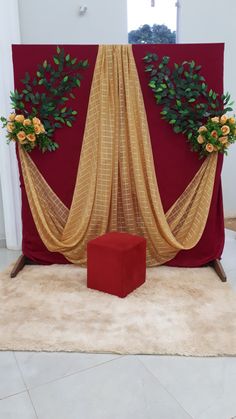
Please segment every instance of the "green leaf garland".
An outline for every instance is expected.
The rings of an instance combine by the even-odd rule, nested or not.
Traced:
[[[200,144],[198,141],[199,128],[215,117],[220,117],[227,112],[232,111],[233,102],[230,102],[230,95],[227,93],[221,96],[216,92],[209,88],[204,77],[201,73],[201,66],[192,61],[185,61],[180,64],[175,63],[173,67],[169,65],[170,57],[164,55],[160,60],[157,54],[147,53],[143,59],[145,63],[145,72],[147,72],[150,80],[148,84],[153,92],[156,103],[162,106],[161,114],[163,119],[169,123],[175,133],[184,133],[191,146],[191,150],[199,153],[201,158],[209,154],[210,147],[207,148],[205,142]],[[218,146],[214,143],[215,139],[211,138],[214,147],[214,151],[218,151],[227,155],[227,145],[236,141],[236,138],[231,124],[232,134],[230,139],[226,145]],[[210,141],[209,135],[207,139]]]
[[[42,64],[39,64],[33,77],[27,71],[22,82],[24,87],[21,91],[15,90],[10,94],[11,103],[15,113],[20,113],[26,118],[32,119],[35,117],[39,118],[45,129],[45,135],[37,138],[37,145],[43,152],[48,151],[53,151],[59,146],[53,139],[55,130],[64,126],[71,127],[76,118],[77,111],[64,104],[70,99],[75,99],[76,90],[80,87],[82,78],[81,72],[88,68],[88,60],[79,60],[66,53],[64,49],[57,46],[55,54],[51,60],[44,60]],[[21,145],[28,151],[32,150],[30,146],[26,144]],[[2,121],[7,127],[8,120],[4,117]],[[8,136],[9,140],[13,139],[11,133]]]

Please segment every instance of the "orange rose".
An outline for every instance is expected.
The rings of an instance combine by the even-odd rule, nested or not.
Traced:
[[[8,119],[10,120],[8,121],[14,121],[16,116],[16,114],[14,113],[12,113],[10,114]]]
[[[32,142],[36,141],[36,137],[35,134],[29,134],[26,136],[29,141]]]
[[[211,143],[207,143],[205,149],[208,150],[206,151],[210,153],[214,151],[214,147]]]
[[[218,138],[218,135],[216,130],[214,130],[211,132],[211,136],[216,139]]]
[[[204,137],[201,135],[200,134],[197,138],[197,140],[199,144],[203,144],[204,142]]]
[[[40,127],[40,131],[41,133],[45,133],[45,129],[43,124],[41,122]]]
[[[24,131],[19,131],[17,135],[17,137],[20,143],[23,144],[24,144],[24,141],[26,137],[26,135]]]
[[[31,120],[30,119],[26,119],[23,121],[23,125],[26,126],[30,126],[31,124]]]
[[[235,124],[235,118],[234,117],[230,117],[229,119],[229,123],[234,124]]]
[[[41,122],[40,119],[39,119],[36,117],[34,117],[33,120],[33,124],[40,125]]]
[[[36,134],[37,135],[41,133],[41,129],[39,125],[35,124],[34,126],[34,130]]]
[[[219,138],[219,140],[222,144],[226,144],[228,141],[228,137],[227,136],[223,136]]]
[[[207,131],[207,128],[205,126],[202,126],[198,129],[198,133],[205,132]]]
[[[15,117],[15,121],[22,123],[23,123],[24,119],[25,119],[23,115],[16,115]]]
[[[211,121],[214,122],[219,123],[219,117],[215,117],[211,118]]]
[[[7,123],[7,131],[11,133],[15,127],[14,123]]]
[[[221,128],[222,134],[225,135],[229,134],[230,130],[230,129],[227,125],[223,125]]]
[[[220,118],[220,122],[223,126],[225,124],[228,119],[226,115],[222,115]]]

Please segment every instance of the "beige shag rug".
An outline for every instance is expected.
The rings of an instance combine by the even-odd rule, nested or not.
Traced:
[[[28,266],[14,279],[9,279],[9,269],[0,275],[0,350],[68,351],[89,352],[111,352],[123,354],[173,354],[199,356],[236,355],[236,294],[227,283],[222,283],[211,268],[173,268],[165,266],[147,269],[147,282],[141,287],[124,299],[87,289],[86,284],[86,270],[72,265],[54,265],[50,266]]]

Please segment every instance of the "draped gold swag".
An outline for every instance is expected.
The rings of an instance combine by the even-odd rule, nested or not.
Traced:
[[[86,265],[86,246],[88,241],[108,231],[123,231],[144,236],[147,241],[147,265],[151,266],[164,263],[173,258],[180,250],[193,248],[201,238],[208,216],[213,190],[218,155],[214,153],[204,161],[199,170],[186,189],[165,215],[164,213],[157,185],[150,138],[143,98],[131,45],[107,45],[99,47],[91,89],[82,148],[73,198],[70,210],[65,206],[49,186],[28,154],[21,149],[19,152],[26,191],[33,218],[40,236],[49,251],[62,253],[70,262],[82,265]]]

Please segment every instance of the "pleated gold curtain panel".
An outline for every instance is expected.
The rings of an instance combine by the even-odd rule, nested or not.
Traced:
[[[124,231],[145,237],[147,241],[147,265],[152,266],[165,263],[173,258],[180,250],[193,248],[201,238],[207,220],[213,191],[218,154],[214,153],[206,159],[186,189],[165,215],[163,208],[156,178],[147,119],[140,85],[131,45],[107,45],[99,47],[93,78],[81,153],[71,208],[67,208],[49,186],[28,154],[20,149],[20,159],[28,200],[39,235],[49,251],[62,253],[71,263],[86,265],[86,246],[88,241],[109,231]]]

